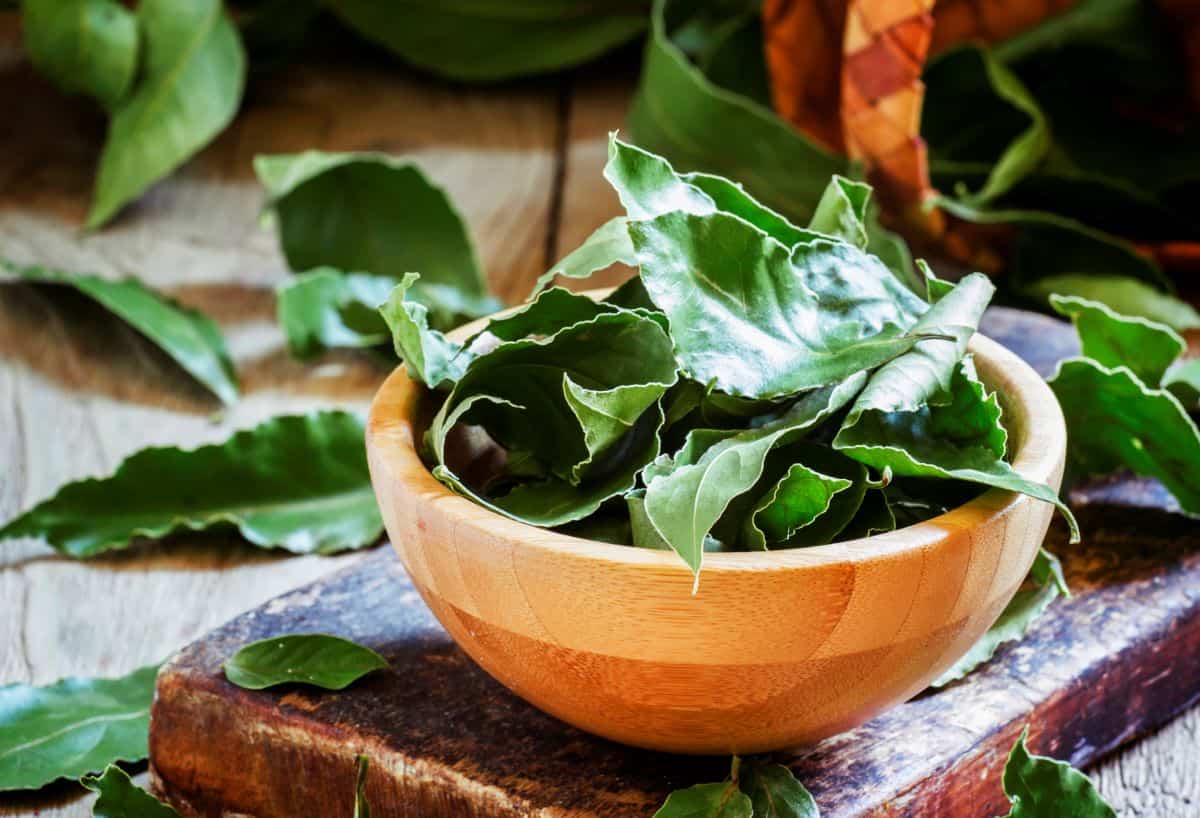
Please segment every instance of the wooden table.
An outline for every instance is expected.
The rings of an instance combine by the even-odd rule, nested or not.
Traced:
[[[110,275],[133,274],[220,321],[238,365],[245,397],[223,413],[136,334],[75,300],[24,285],[0,284],[0,513],[5,520],[72,479],[110,472],[126,454],[147,445],[207,443],[273,414],[322,406],[364,407],[385,373],[363,356],[333,353],[308,366],[290,359],[274,320],[273,286],[289,276],[272,234],[257,226],[262,195],[249,166],[253,155],[315,148],[334,150],[374,149],[412,156],[453,196],[469,220],[494,288],[506,300],[520,300],[541,271],[619,209],[601,174],[608,130],[620,127],[637,69],[633,50],[571,76],[480,89],[439,83],[380,57],[306,58],[275,76],[254,80],[237,122],[210,147],[100,233],[80,234],[104,123],[83,101],[66,99],[35,75],[23,58],[11,12],[0,30],[0,254],[13,260]],[[227,536],[191,535],[82,563],[65,559],[33,540],[0,543],[0,682],[48,683],[64,675],[116,675],[165,655],[246,608],[346,563],[356,557],[284,557],[253,549]],[[1200,811],[1200,711],[1196,709],[1094,771],[1100,787],[1122,816],[1195,816]],[[0,815],[87,816],[90,800],[64,784],[34,797],[0,797]]]

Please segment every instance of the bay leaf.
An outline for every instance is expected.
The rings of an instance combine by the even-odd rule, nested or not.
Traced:
[[[68,678],[44,687],[16,684],[0,687],[0,791],[38,788],[62,778],[74,779],[118,761],[137,762],[147,757],[150,708],[153,697],[158,666],[153,664],[117,678]]]
[[[866,227],[867,209],[871,189],[868,185],[835,175],[822,194],[808,229],[844,240],[862,249],[866,248],[868,239]]]
[[[226,404],[236,402],[239,392],[234,368],[219,327],[204,314],[181,305],[151,290],[134,278],[114,280],[92,275],[72,273],[38,266],[20,266],[7,262],[0,262],[0,271],[30,283],[72,287],[124,321],[160,348],[182,368]]]
[[[421,68],[450,78],[472,82],[488,82],[560,70],[588,61],[640,35],[647,25],[642,1],[611,6],[574,0],[410,0],[398,3],[377,0],[330,0],[329,7],[340,19],[358,33]]]
[[[110,220],[120,209],[195,154],[225,128],[234,117],[242,97],[246,68],[245,55],[236,29],[219,0],[141,0],[136,13],[142,40],[141,71],[133,90],[113,106],[107,139],[101,155],[92,204],[85,223],[92,229]]]
[[[98,796],[92,807],[93,818],[179,818],[179,814],[170,806],[160,801],[152,795],[134,784],[128,774],[118,766],[109,765],[100,776],[88,775],[80,781],[85,787],[96,792]]]
[[[1048,382],[1058,398],[1069,428],[1076,431],[1068,438],[1068,459],[1080,474],[1102,475],[1124,468],[1161,481],[1187,514],[1200,516],[1200,486],[1195,479],[1200,463],[1200,431],[1181,403],[1169,390],[1148,387],[1126,367],[1107,368],[1085,357],[1064,360]]]
[[[66,92],[89,94],[106,107],[112,107],[125,97],[134,82],[139,54],[138,26],[135,14],[114,0],[21,0],[21,27],[24,48],[35,68]]]
[[[754,814],[752,802],[749,796],[739,790],[736,782],[701,784],[672,792],[661,807],[654,813],[654,818],[751,818]]]
[[[1158,386],[1171,366],[1186,349],[1186,342],[1170,327],[1136,316],[1123,316],[1101,303],[1071,296],[1050,295],[1050,303],[1058,313],[1067,317],[1072,321],[1081,342],[1081,355],[1106,368],[1127,366],[1138,379],[1151,386]]]
[[[1052,294],[1079,297],[1104,304],[1117,313],[1128,316],[1139,316],[1168,326],[1177,331],[1200,328],[1200,314],[1189,304],[1137,278],[1083,272],[1050,276],[1030,283],[1025,289],[1028,294],[1047,302]]]
[[[591,233],[579,247],[569,253],[537,279],[531,297],[535,296],[548,287],[560,276],[573,279],[585,279],[597,272],[619,263],[629,266],[636,266],[636,256],[628,235],[625,217],[614,217]]]
[[[329,690],[341,690],[368,673],[388,666],[387,661],[374,650],[337,636],[318,633],[302,633],[273,637],[253,642],[242,647],[221,666],[226,678],[235,685],[249,690],[260,690],[283,684],[296,683],[309,685]]]
[[[174,447],[150,447],[128,456],[110,477],[84,479],[63,486],[57,493],[0,527],[0,538],[37,537],[64,555],[83,558],[130,546],[137,537],[160,538],[179,530],[200,530],[219,525],[232,525],[254,546],[282,548],[297,554],[328,553],[370,545],[378,539],[383,527],[368,475],[361,419],[343,411],[326,411],[297,416],[280,416],[234,434],[224,442],[187,450]]]
[[[1043,756],[1031,755],[1025,745],[1028,729],[1026,728],[1012,749],[1004,769],[1002,786],[1012,806],[1004,818],[1116,818],[1116,812],[1106,803],[1088,777],[1065,762]]]
[[[304,153],[256,156],[254,169],[267,194],[267,206],[277,220],[281,249],[293,271],[328,266],[347,271],[359,271],[400,280],[409,272],[419,272],[423,285],[444,285],[470,296],[487,296],[482,269],[463,217],[444,190],[429,180],[421,169],[410,160],[374,153],[332,153],[309,150]]]
[[[819,545],[834,541],[855,516],[863,501],[868,485],[868,474],[865,466],[823,445],[799,442],[771,451],[763,474],[772,484],[754,500],[751,508],[744,512],[742,537],[746,547],[754,550]]]
[[[393,289],[387,300],[378,310],[391,332],[396,354],[403,360],[409,377],[419,381],[432,389],[452,385],[461,378],[472,358],[462,345],[429,326],[428,307],[410,297],[410,290],[420,277],[417,273],[408,273]]]
[[[795,777],[791,770],[781,764],[750,761],[744,764],[740,772],[740,789],[751,798],[753,809],[753,818],[819,818],[819,809],[811,794]]]

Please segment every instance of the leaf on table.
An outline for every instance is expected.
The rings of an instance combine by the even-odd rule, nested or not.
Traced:
[[[654,818],[750,818],[754,815],[752,802],[749,796],[739,790],[737,784],[732,781],[723,783],[701,784],[672,792],[661,807],[654,813]]]
[[[76,778],[117,761],[138,762],[147,756],[150,707],[153,698],[158,665],[138,669],[121,678],[68,678],[44,687],[16,684],[0,687],[0,790],[36,789],[59,779]]]
[[[40,72],[66,92],[89,94],[109,109],[124,98],[133,83],[138,63],[138,26],[135,14],[114,0],[21,0],[23,45],[32,63]]]
[[[1126,367],[1107,368],[1087,358],[1073,358],[1061,362],[1057,371],[1048,381],[1062,407],[1070,434],[1068,440],[1068,458],[1079,473],[1100,475],[1124,468],[1161,481],[1187,514],[1200,516],[1200,486],[1194,478],[1200,468],[1200,431],[1179,400],[1167,390],[1148,387]]]
[[[1081,355],[1108,369],[1127,365],[1134,375],[1146,384],[1159,385],[1168,369],[1186,349],[1186,343],[1175,331],[1166,326],[1141,317],[1120,315],[1103,304],[1072,296],[1050,295],[1050,302],[1055,310],[1072,321],[1081,342]]]
[[[1200,328],[1200,314],[1190,305],[1136,278],[1084,273],[1052,276],[1032,282],[1025,288],[1029,294],[1045,301],[1053,294],[1077,297],[1104,304],[1116,313],[1127,316],[1137,316],[1166,325],[1177,331]]]
[[[819,810],[813,797],[788,768],[782,765],[751,760],[745,763],[740,771],[740,789],[750,797],[753,807],[753,818],[820,818]]]
[[[92,807],[93,818],[180,818],[178,813],[170,806],[160,801],[152,795],[134,784],[128,774],[119,767],[110,764],[100,776],[90,775],[83,778],[80,783],[99,794]]]
[[[366,794],[366,784],[369,767],[369,758],[364,755],[356,756],[357,769],[353,818],[370,818],[371,812],[369,803]]]
[[[656,0],[651,17],[651,32],[646,48],[643,70],[629,116],[630,130],[635,143],[668,158],[676,167],[716,174],[742,182],[751,195],[787,218],[798,223],[807,222],[832,174],[848,171],[848,160],[824,151],[760,103],[714,85],[672,40],[671,33],[685,22],[689,13],[703,13],[703,9],[673,0]]]
[[[110,477],[86,479],[67,484],[52,496],[0,527],[0,538],[39,537],[59,552],[80,559],[129,546],[138,537],[160,538],[180,530],[201,530],[221,524],[232,524],[250,543],[262,547],[278,547],[298,554],[327,553],[363,547],[377,541],[383,527],[370,482],[360,419],[343,411],[323,411],[300,416],[280,416],[234,434],[224,442],[188,450],[174,447],[145,448],[127,457]]]
[[[346,25],[414,65],[440,75],[469,82],[489,82],[556,71],[586,62],[637,37],[647,28],[644,2],[609,5],[566,0],[481,0],[469,3],[434,0],[409,0],[403,3],[381,3],[376,0],[331,0],[329,7]]]
[[[966,653],[931,683],[931,687],[942,687],[962,678],[991,659],[1003,643],[1022,639],[1036,621],[1055,599],[1067,592],[1060,561],[1043,547],[1038,552],[1024,587],[1017,592],[996,621]]]
[[[113,107],[107,140],[101,154],[92,205],[86,221],[88,228],[99,227],[111,219],[123,206],[141,195],[149,186],[177,168],[219,134],[234,117],[242,97],[246,68],[245,55],[236,29],[219,0],[142,0],[136,13],[142,40],[139,76],[132,91]]]
[[[683,448],[673,456],[662,457],[645,471],[645,512],[654,529],[691,569],[698,583],[704,549],[704,541],[732,501],[755,486],[762,475],[768,455],[773,448],[794,441],[850,401],[865,382],[866,373],[859,373],[836,385],[817,390],[803,397],[780,418],[763,426],[738,432],[699,430],[691,432]]]
[[[636,267],[636,256],[629,238],[625,217],[615,217],[598,228],[578,247],[569,253],[537,279],[531,297],[536,296],[552,284],[557,276],[574,279],[588,278],[594,273],[608,268],[618,263]]]
[[[1012,806],[1004,818],[1116,818],[1116,813],[1104,800],[1087,776],[1072,767],[1068,763],[1043,756],[1029,754],[1025,743],[1028,732],[1026,728],[1012,749],[1004,769],[1003,786]]]
[[[1072,541],[1077,541],[1079,536],[1077,524],[1069,509],[1048,486],[1025,479],[1004,460],[1007,434],[1000,421],[1001,410],[994,393],[988,394],[975,372],[969,355],[955,366],[948,391],[935,396],[917,409],[893,411],[874,408],[874,401],[856,402],[836,436],[832,445],[846,454],[878,470],[890,469],[897,476],[928,477],[966,481],[1022,493],[1053,504],[1062,512],[1071,528]],[[908,404],[902,392],[883,393],[888,401],[880,406]]]
[[[124,321],[160,348],[182,368],[227,405],[238,399],[238,388],[233,366],[219,327],[204,314],[181,305],[151,290],[135,279],[110,280],[91,275],[70,273],[36,266],[24,267],[0,261],[0,272],[14,275],[20,280],[36,284],[61,285],[72,287]]]
[[[387,661],[374,650],[337,636],[317,633],[292,634],[255,641],[242,647],[221,665],[226,678],[235,685],[249,690],[260,690],[282,684],[299,683],[330,690],[341,690],[368,673],[388,666]]]
[[[334,153],[307,151],[303,153],[254,157],[254,169],[267,193],[267,205],[277,221],[281,248],[292,270],[304,270],[322,266],[359,271],[400,280],[409,272],[419,272],[423,285],[444,285],[470,296],[486,297],[483,272],[464,220],[444,190],[430,181],[419,167],[411,161],[373,153]]]
[[[651,299],[668,317],[677,356],[686,375],[737,397],[770,398],[828,384],[884,363],[912,348],[919,338],[906,334],[926,305],[875,258],[839,241],[818,240],[789,249],[739,218],[721,213],[705,215],[671,212],[644,221],[630,222],[629,229],[638,255],[642,280]]]

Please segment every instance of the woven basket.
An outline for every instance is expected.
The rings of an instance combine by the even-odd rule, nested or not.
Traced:
[[[1074,5],[1077,0],[940,0],[851,0],[766,0],[763,10],[766,57],[772,83],[773,102],[781,116],[827,148],[862,162],[891,222],[919,244],[935,243],[955,260],[988,269],[1001,267],[1005,231],[959,223],[927,205],[933,195],[924,143],[919,134],[923,86],[920,77],[927,58],[955,44],[970,41],[987,43],[1005,40]],[[1185,44],[1192,99],[1200,105],[1200,3],[1196,0],[1158,0]],[[1168,242],[1138,247],[1169,269],[1200,268],[1200,245],[1189,242]]]

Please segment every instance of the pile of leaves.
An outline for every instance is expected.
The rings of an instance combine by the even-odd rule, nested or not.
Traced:
[[[633,545],[674,550],[698,577],[705,551],[770,549],[824,544],[892,530],[960,504],[985,485],[1022,492],[1065,508],[1051,488],[1023,479],[1006,461],[1007,440],[999,400],[980,380],[966,348],[994,289],[986,277],[973,273],[952,286],[927,272],[926,293],[915,294],[880,260],[866,251],[865,211],[870,188],[839,177],[830,182],[807,228],[798,227],[721,176],[675,173],[668,161],[612,137],[605,174],[629,215],[605,226],[552,272],[585,276],[599,265],[622,260],[637,267],[639,274],[600,302],[560,288],[543,289],[517,311],[490,320],[476,336],[459,344],[427,326],[427,307],[407,298],[415,273],[398,287],[382,310],[411,376],[447,394],[426,436],[435,476],[456,490],[513,519]],[[451,435],[461,426],[481,430],[506,452],[504,467],[468,481],[455,466]]]

